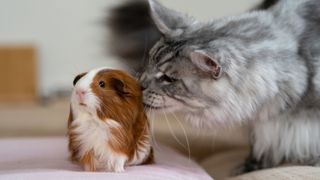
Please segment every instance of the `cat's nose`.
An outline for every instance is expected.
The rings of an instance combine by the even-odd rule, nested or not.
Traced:
[[[141,85],[141,91],[145,91],[143,90],[147,89],[146,86]]]
[[[147,89],[147,84],[145,80],[141,80],[140,78],[140,81],[141,91],[143,91]]]

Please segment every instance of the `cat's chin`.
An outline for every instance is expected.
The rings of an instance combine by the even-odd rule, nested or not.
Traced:
[[[206,116],[205,113],[195,112],[187,112],[185,111],[183,112],[184,118],[187,122],[193,126],[198,128],[210,130],[214,128],[222,128],[226,127],[226,123],[222,123],[222,122],[217,120],[212,116]]]
[[[184,119],[190,124],[195,127],[202,128],[208,128],[208,123],[206,119],[207,118],[205,118],[199,114],[200,115],[197,115],[193,113],[185,113],[187,112],[183,113],[184,115]]]

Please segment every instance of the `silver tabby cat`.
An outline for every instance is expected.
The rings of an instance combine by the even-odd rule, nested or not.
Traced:
[[[305,165],[320,165],[320,0],[281,0],[275,1],[267,7],[258,9],[235,16],[218,19],[207,22],[200,22],[193,18],[165,7],[154,0],[149,0],[149,5],[142,8],[150,8],[151,19],[144,20],[154,22],[156,29],[149,23],[143,37],[157,43],[145,44],[145,50],[149,51],[144,59],[140,59],[137,68],[139,78],[144,90],[144,102],[147,107],[169,111],[182,111],[186,115],[186,119],[197,126],[215,128],[216,124],[248,123],[250,127],[252,150],[243,167],[243,172],[272,167],[285,163],[291,163]],[[132,53],[136,47],[124,38],[136,38],[137,34],[133,35],[128,33],[128,29],[123,31],[129,34],[120,39],[128,43],[113,51],[124,58]],[[113,22],[126,19],[117,14],[118,18],[112,18],[113,32],[119,36],[121,27]],[[114,12],[124,12],[128,6],[123,9],[118,9]],[[161,36],[156,36],[159,31]]]

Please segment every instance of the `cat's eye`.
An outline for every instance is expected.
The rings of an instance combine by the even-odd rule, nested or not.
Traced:
[[[105,88],[105,82],[101,80],[100,82],[99,80],[99,87],[104,88]]]
[[[171,77],[170,77],[166,75],[162,75],[159,79],[161,82],[165,82],[172,83],[177,81],[178,79]]]

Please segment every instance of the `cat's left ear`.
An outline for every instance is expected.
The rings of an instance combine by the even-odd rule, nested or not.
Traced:
[[[171,9],[167,8],[162,5],[156,0],[147,0],[149,1],[150,9],[150,13],[152,18],[158,29],[163,35],[171,37],[181,35],[184,31],[190,24],[194,22],[193,18],[189,17],[188,16],[184,14]]]
[[[221,77],[222,73],[222,69],[220,64],[216,59],[205,52],[200,50],[195,50],[197,51],[191,52],[190,57],[192,62],[200,69],[205,72],[210,74],[214,79],[218,79]]]

